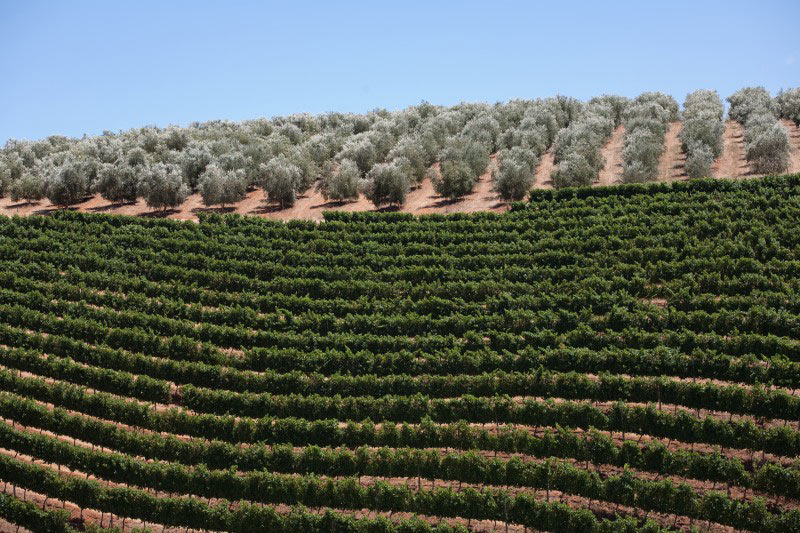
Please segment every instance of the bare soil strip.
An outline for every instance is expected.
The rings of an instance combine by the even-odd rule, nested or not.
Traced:
[[[750,167],[745,158],[745,151],[742,126],[736,121],[729,120],[724,123],[723,144],[723,149],[722,153],[713,164],[712,169],[712,176],[715,178],[736,178],[751,174]]]
[[[542,154],[539,164],[535,171],[535,177],[532,189],[553,189],[553,184],[551,179],[551,175],[557,166],[554,162],[554,153],[552,147]]]
[[[665,136],[665,142],[664,151],[661,157],[659,165],[659,181],[673,181],[687,179],[685,171],[685,165],[686,157],[682,150],[681,143],[679,136],[682,126],[682,122],[671,122]]]
[[[611,185],[620,182],[622,174],[622,153],[625,131],[624,126],[620,125],[615,129],[603,148],[601,153],[605,160],[605,165],[598,175],[598,180],[594,185]]]
[[[788,172],[793,173],[800,172],[800,127],[792,121],[788,119],[781,119],[781,123],[786,129],[789,135],[790,147],[790,156]]]

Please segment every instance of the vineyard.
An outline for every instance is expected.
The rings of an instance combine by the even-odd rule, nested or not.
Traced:
[[[800,317],[800,174],[749,180],[698,180],[535,191],[508,212],[415,216],[405,213],[325,212],[325,222],[268,220],[236,215],[202,214],[199,223],[60,210],[47,217],[0,217],[0,481],[0,530],[54,531],[145,528],[155,531],[498,531],[615,532],[671,530],[797,532],[800,526]],[[623,162],[627,173],[653,170],[631,149]],[[719,144],[698,145],[697,159]]]

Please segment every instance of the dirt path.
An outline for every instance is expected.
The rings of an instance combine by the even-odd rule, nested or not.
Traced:
[[[714,163],[712,167],[712,176],[715,178],[728,178],[745,176],[750,173],[750,168],[745,158],[745,151],[743,137],[743,127],[737,122],[729,120],[726,121],[723,136],[723,150],[721,155]]]
[[[552,172],[556,167],[554,160],[554,154],[551,148],[542,154],[540,163],[536,169],[534,181],[532,188],[535,189],[552,189],[553,187],[551,176]]]
[[[659,165],[659,181],[673,181],[687,179],[685,171],[685,165],[686,157],[681,148],[681,143],[679,136],[682,126],[682,122],[671,122],[665,136],[664,152],[661,157]]]
[[[786,129],[789,135],[790,147],[790,156],[788,172],[793,173],[800,172],[800,127],[792,121],[788,119],[781,119],[781,123]]]
[[[622,173],[622,150],[625,130],[623,125],[619,125],[613,132],[611,136],[602,150],[601,154],[605,159],[605,165],[598,175],[598,180],[594,185],[611,185],[620,182]]]

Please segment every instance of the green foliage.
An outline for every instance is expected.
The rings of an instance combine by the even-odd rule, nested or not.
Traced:
[[[679,118],[677,102],[671,97],[662,93],[651,92],[641,94],[628,105],[624,112],[624,122],[626,133],[622,152],[623,164],[622,181],[626,183],[642,183],[655,180],[658,176],[660,158],[664,149],[664,141],[669,123]]]
[[[593,166],[581,153],[577,152],[570,152],[560,163],[557,169],[552,173],[551,177],[554,187],[558,189],[566,187],[590,186],[596,178],[597,174],[596,166]]]
[[[90,186],[96,174],[96,168],[92,161],[80,160],[72,156],[67,156],[60,165],[49,170],[49,175],[44,186],[45,195],[55,206],[66,207],[83,201],[90,191]]]
[[[156,163],[143,170],[137,187],[149,207],[164,210],[177,207],[185,201],[190,192],[188,187],[183,180],[181,169],[176,165],[172,164]]]
[[[326,200],[341,201],[353,201],[358,199],[361,177],[359,169],[356,163],[349,159],[344,159],[339,162],[338,168],[319,182],[319,189],[322,195]]]
[[[204,204],[208,206],[219,204],[223,205],[235,203],[243,199],[246,195],[246,183],[243,171],[238,171],[224,170],[217,166],[212,164],[207,167],[201,176],[198,184],[200,193]]]
[[[521,200],[530,190],[533,184],[535,170],[539,163],[538,158],[534,152],[520,147],[515,147],[510,150],[503,150],[498,155],[498,161],[499,169],[494,181],[494,188],[506,202]]]
[[[729,97],[730,107],[729,116],[744,126],[744,134],[746,145],[746,156],[751,165],[753,171],[757,173],[778,173],[788,169],[790,145],[787,131],[777,121],[779,110],[779,104],[783,110],[790,98],[783,97],[778,104],[772,99],[768,91],[762,87],[749,87],[740,90]]]
[[[290,159],[284,155],[280,155],[261,165],[259,171],[258,184],[264,189],[267,195],[267,200],[271,203],[277,203],[283,208],[294,206],[297,194],[303,187],[303,171]]]
[[[95,181],[92,187],[92,191],[96,193],[100,193],[103,198],[113,203],[132,202],[136,202],[138,195],[138,184],[144,167],[140,166],[135,167],[125,164],[103,164],[99,170]]]
[[[796,124],[800,126],[800,87],[791,89],[779,91],[776,100],[779,112],[781,117],[791,120]]]
[[[368,200],[378,207],[385,205],[402,205],[410,189],[412,178],[397,161],[389,163],[380,163],[373,166],[366,179],[361,184],[362,192]]]
[[[44,197],[44,184],[33,173],[25,172],[22,176],[12,183],[9,191],[11,199],[16,202],[24,200],[28,203],[40,200]]]

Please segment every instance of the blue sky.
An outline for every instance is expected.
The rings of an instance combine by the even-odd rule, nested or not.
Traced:
[[[153,124],[161,126],[213,119],[236,120],[301,112],[347,111],[362,112],[378,107],[397,109],[426,100],[436,104],[543,97],[561,93],[585,99],[605,92],[633,96],[647,90],[662,90],[682,101],[688,91],[700,88],[716,88],[723,97],[746,85],[763,85],[772,91],[800,85],[800,41],[797,37],[800,1],[578,2],[318,2],[88,1],[54,2],[0,0],[0,144],[9,138],[37,139],[53,134],[77,136]]]

